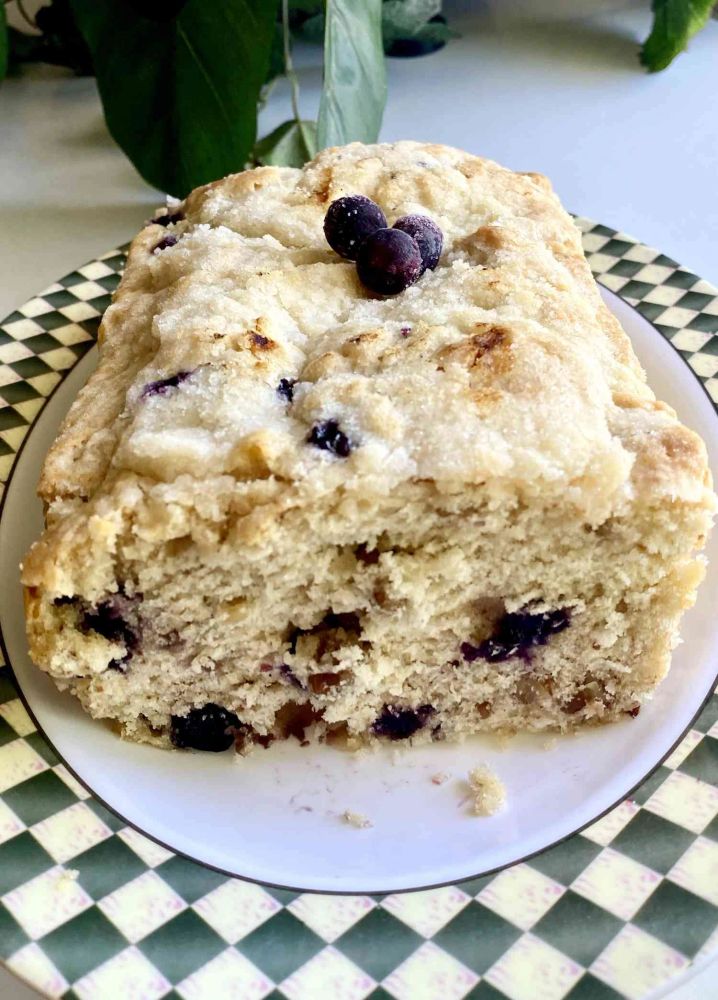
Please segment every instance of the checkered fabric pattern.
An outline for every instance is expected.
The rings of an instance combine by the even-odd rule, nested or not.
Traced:
[[[679,747],[635,794],[586,830],[537,857],[495,875],[440,889],[381,897],[300,894],[230,879],[176,856],[124,825],[77,783],[34,728],[17,695],[9,665],[0,669],[0,959],[48,997],[87,1000],[217,1000],[314,1000],[331,992],[335,1000],[590,1000],[641,999],[702,956],[718,949],[718,697],[714,696]],[[93,342],[99,318],[118,279],[124,256],[118,250],[76,271],[11,315],[0,327],[0,457],[2,480],[6,479],[18,448],[49,394]],[[681,354],[718,405],[718,291],[676,263],[623,234],[579,218],[587,256],[596,276],[649,319]]]

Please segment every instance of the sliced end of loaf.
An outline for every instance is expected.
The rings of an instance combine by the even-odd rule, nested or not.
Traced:
[[[64,518],[59,526],[68,547],[63,577],[50,578],[41,554],[27,563],[30,640],[35,658],[61,685],[77,695],[91,715],[113,719],[129,738],[186,745],[186,719],[201,722],[195,711],[214,705],[233,715],[210,717],[209,728],[225,721],[242,748],[286,737],[333,739],[354,746],[381,739],[455,739],[483,731],[560,730],[634,714],[666,672],[681,612],[691,604],[704,567],[694,554],[709,525],[704,507],[681,502],[635,508],[593,527],[566,502],[528,502],[474,488],[442,493],[431,483],[411,483],[387,496],[361,497],[340,490],[308,502],[298,489],[264,482],[266,503],[249,505],[243,515],[236,488],[230,506],[198,515],[196,497],[191,505],[151,495],[130,509],[117,495],[108,508],[124,511],[110,526],[99,517],[78,520],[74,534]],[[70,568],[88,564],[103,567],[90,590],[75,589]]]

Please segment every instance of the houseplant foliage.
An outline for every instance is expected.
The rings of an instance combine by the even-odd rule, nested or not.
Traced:
[[[441,0],[51,0],[31,19],[22,0],[0,0],[0,78],[24,62],[41,61],[67,66],[79,74],[95,74],[109,130],[140,173],[151,184],[178,197],[199,185],[253,163],[300,166],[320,148],[354,140],[373,141],[378,136],[386,97],[385,56],[419,56],[441,47],[453,34],[441,14]],[[665,68],[706,23],[714,0],[652,0],[653,28],[640,53],[642,62],[651,72]],[[317,122],[305,120],[301,115],[299,87],[292,60],[292,41],[298,38],[323,45],[323,85]],[[273,85],[283,77],[290,85],[293,118],[257,140],[257,114]],[[28,35],[7,27],[5,7],[14,5],[36,31]]]
[[[650,71],[658,71],[667,67],[680,52],[684,50],[690,38],[705,26],[710,15],[715,0],[652,0],[653,22],[652,30],[641,50],[641,61]]]

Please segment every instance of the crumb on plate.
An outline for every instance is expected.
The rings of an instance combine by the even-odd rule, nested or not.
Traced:
[[[373,827],[373,822],[367,817],[362,814],[347,809],[342,814],[342,820],[347,824],[360,829]]]
[[[63,869],[58,875],[56,882],[56,888],[61,891],[65,891],[70,888],[73,883],[79,878],[79,870],[75,869]]]
[[[481,765],[469,771],[468,782],[472,795],[472,813],[477,816],[492,816],[504,806],[506,799],[505,787],[499,778],[485,765]]]

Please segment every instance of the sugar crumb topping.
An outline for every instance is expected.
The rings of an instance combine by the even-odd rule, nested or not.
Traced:
[[[235,175],[193,192],[182,205],[183,217],[157,253],[157,228],[149,225],[134,242],[125,280],[103,320],[102,381],[92,380],[50,456],[41,488],[45,496],[93,495],[109,471],[170,483],[185,475],[200,481],[224,473],[239,481],[276,476],[322,492],[341,487],[383,492],[405,481],[423,477],[445,485],[483,482],[498,489],[519,481],[524,489],[569,494],[594,520],[621,506],[634,475],[635,455],[648,450],[663,472],[641,477],[647,489],[668,485],[674,494],[705,492],[702,463],[698,475],[655,451],[659,437],[676,456],[699,447],[668,411],[657,409],[627,339],[602,303],[583,257],[580,237],[547,184],[446,146],[400,143],[326,150],[302,170],[266,168]],[[371,295],[358,283],[354,267],[331,250],[321,228],[329,201],[347,193],[371,196],[390,217],[419,212],[431,217],[444,233],[444,252],[436,268],[395,298]],[[79,422],[113,428],[102,449],[86,448],[80,457],[70,430]],[[107,391],[109,367],[122,373]],[[332,448],[326,448],[326,427],[332,427]],[[277,387],[292,384],[291,400]]]

